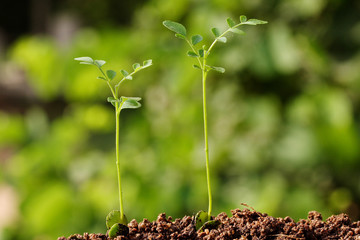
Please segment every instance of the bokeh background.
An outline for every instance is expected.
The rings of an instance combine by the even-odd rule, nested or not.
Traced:
[[[106,60],[105,69],[130,70],[133,63],[152,58],[155,65],[135,75],[134,80],[123,85],[122,95],[143,97],[143,107],[135,111],[123,110],[121,118],[121,158],[126,213],[129,219],[155,219],[158,214],[164,212],[175,218],[208,209],[204,164],[200,72],[191,66],[196,62],[186,56],[187,45],[162,26],[162,21],[168,19],[183,23],[191,34],[203,34],[208,45],[212,40],[211,27],[226,29],[226,17],[237,19],[242,14],[270,22],[266,25],[244,27],[245,36],[229,36],[228,43],[217,45],[209,60],[212,65],[226,67],[225,74],[211,73],[208,82],[209,128],[214,214],[240,207],[243,201],[258,210],[277,217],[306,218],[308,211],[317,209],[324,217],[343,212],[348,213],[354,221],[360,218],[360,4],[357,0],[251,0],[144,0],[130,1],[108,0],[31,0],[25,1],[3,1],[0,8],[0,239],[55,239],[59,236],[87,232],[105,232],[104,218],[109,211],[118,207],[116,174],[114,152],[114,120],[113,107],[105,101],[110,94],[105,82],[97,79],[98,73],[94,67],[79,64],[72,59],[83,55]]]

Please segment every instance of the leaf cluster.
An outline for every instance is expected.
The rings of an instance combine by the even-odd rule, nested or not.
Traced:
[[[98,68],[102,75],[96,78],[106,81],[112,93],[112,96],[107,98],[107,101],[111,103],[119,113],[123,109],[133,109],[141,107],[141,104],[138,102],[142,99],[138,97],[125,97],[123,96],[119,97],[119,88],[121,84],[126,80],[133,80],[133,75],[138,72],[152,65],[152,61],[151,59],[144,61],[142,65],[139,63],[135,63],[132,65],[133,71],[130,73],[123,69],[119,71],[122,77],[116,85],[115,83],[115,87],[110,83],[114,80],[118,73],[114,70],[108,70],[104,71],[102,68],[106,61],[102,60],[94,60],[90,57],[79,57],[74,59],[81,62],[79,63],[82,64],[93,65]]]
[[[263,20],[253,19],[247,19],[247,17],[242,14],[239,18],[240,22],[236,23],[233,19],[229,18],[226,20],[229,28],[222,33],[218,28],[212,28],[211,31],[215,38],[209,48],[204,45],[200,48],[196,48],[196,45],[204,39],[201,35],[197,34],[190,37],[187,36],[187,29],[182,24],[170,20],[166,20],[162,23],[165,27],[174,32],[177,38],[185,40],[191,48],[186,54],[190,57],[197,58],[199,64],[192,65],[193,67],[201,70],[205,72],[212,70],[222,73],[226,72],[224,68],[206,65],[204,59],[206,59],[210,53],[212,49],[217,42],[226,43],[228,39],[224,36],[229,32],[232,32],[236,34],[242,35],[246,33],[238,28],[244,25],[254,25],[265,24],[268,22]]]
[[[117,75],[116,71],[112,70],[107,70],[105,75],[102,69],[102,66],[107,62],[103,60],[94,60],[90,57],[79,57],[74,59],[75,60],[80,61],[80,64],[94,65],[95,66],[99,68],[99,69],[103,74],[103,76],[99,76],[98,79],[103,79],[101,80],[109,81],[113,80],[116,76]],[[126,70],[121,69],[120,72],[121,73],[123,77],[120,82],[126,79],[127,80],[133,80],[132,75],[137,72],[148,67],[152,65],[152,60],[150,59],[143,62],[143,66],[138,63],[134,63],[132,66],[133,68],[133,72],[129,74]]]

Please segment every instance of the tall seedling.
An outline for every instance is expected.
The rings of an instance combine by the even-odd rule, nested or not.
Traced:
[[[101,74],[98,79],[104,80],[110,89],[112,95],[106,99],[114,106],[115,113],[116,125],[115,143],[116,149],[116,160],[118,183],[119,200],[119,204],[120,210],[114,210],[110,212],[106,218],[106,224],[109,231],[109,236],[114,237],[120,234],[125,234],[128,232],[127,223],[127,219],[124,213],[123,205],[123,201],[121,179],[121,171],[119,157],[119,133],[120,135],[119,126],[119,122],[120,112],[124,109],[135,109],[140,107],[142,105],[138,102],[142,99],[138,97],[130,97],[120,96],[119,92],[121,84],[127,80],[132,80],[134,74],[152,65],[152,60],[144,61],[142,66],[138,63],[133,64],[133,70],[130,74],[125,70],[119,70],[122,76],[119,81],[115,84],[113,81],[117,75],[116,71],[112,70],[107,70],[105,73],[102,67],[106,62],[103,60],[94,60],[89,57],[80,57],[74,59],[81,62],[79,63],[82,64],[92,65],[97,67]]]
[[[202,84],[203,106],[204,141],[205,149],[206,171],[208,195],[208,212],[200,211],[196,217],[196,225],[197,229],[201,228],[207,222],[210,224],[217,224],[213,222],[208,222],[211,220],[212,206],[212,199],[210,179],[209,160],[208,132],[207,115],[206,83],[208,73],[212,70],[222,73],[225,73],[225,68],[213,66],[207,64],[207,59],[215,45],[219,42],[226,43],[228,39],[224,36],[231,32],[241,35],[245,32],[239,29],[242,25],[251,25],[266,24],[266,21],[255,19],[247,19],[247,16],[241,15],[239,23],[235,23],[235,21],[230,18],[227,19],[228,29],[222,32],[217,28],[212,28],[211,30],[215,38],[208,48],[204,45],[200,48],[195,46],[202,41],[203,37],[199,34],[188,37],[186,28],[181,24],[173,21],[167,20],[163,22],[163,25],[170,30],[174,32],[176,37],[186,41],[190,48],[190,49],[187,53],[188,56],[197,59],[197,64],[193,65],[193,67],[200,70],[202,75]]]

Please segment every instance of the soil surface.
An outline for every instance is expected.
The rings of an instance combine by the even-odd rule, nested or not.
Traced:
[[[205,239],[209,240],[216,239],[236,239],[240,240],[251,239],[307,239],[311,240],[316,239],[333,239],[360,240],[360,221],[356,222],[352,222],[346,214],[335,215],[330,217],[324,222],[320,213],[313,211],[309,213],[307,219],[303,219],[297,222],[289,217],[281,218],[275,218],[253,210],[245,209],[244,210],[236,209],[231,211],[233,216],[228,217],[224,212],[213,218],[222,222],[216,229],[206,229],[202,232],[196,231],[193,217],[186,216],[181,219],[175,219],[173,222],[171,217],[167,218],[164,213],[159,215],[156,221],[151,222],[146,219],[139,223],[133,220],[128,224],[129,232],[128,236],[117,236],[114,240],[167,239],[192,239],[196,240]],[[90,234],[86,233],[82,235],[76,234],[67,237],[61,237],[57,240],[109,240],[108,234]]]

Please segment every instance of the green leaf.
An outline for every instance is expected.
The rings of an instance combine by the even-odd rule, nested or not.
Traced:
[[[176,37],[180,39],[181,39],[185,40],[186,38],[187,37],[181,34],[176,33],[175,36]]]
[[[121,109],[135,109],[141,107],[141,104],[138,102],[142,99],[138,97],[121,97],[123,101],[122,106],[121,104]]]
[[[107,215],[106,219],[106,223],[107,229],[110,229],[114,224],[118,224],[119,223],[125,225],[127,225],[127,219],[125,215],[121,219],[121,215],[119,210],[113,210]]]
[[[107,100],[107,102],[109,102],[115,107],[116,102],[117,102],[121,103],[122,99],[120,98],[121,99],[116,99],[113,97],[108,97]]]
[[[91,65],[96,65],[94,63],[82,62],[80,62],[80,64]]]
[[[94,64],[94,60],[90,57],[77,57],[79,58],[74,58],[74,60],[82,62],[82,64]]]
[[[197,230],[199,230],[205,223],[206,222],[210,220],[209,217],[208,213],[204,211],[199,211],[195,216],[195,225]]]
[[[227,38],[225,37],[222,37],[218,38],[218,41],[224,43],[228,42],[227,41]]]
[[[212,28],[211,30],[215,37],[219,37],[221,34],[218,28]]]
[[[107,79],[106,78],[102,76],[98,76],[97,79],[99,79],[107,81]]]
[[[203,37],[200,35],[194,35],[193,37],[192,35],[191,42],[194,46],[195,45],[203,40]]]
[[[199,56],[202,57],[204,57],[204,49],[199,49],[198,53],[199,51]]]
[[[109,102],[115,102],[119,100],[117,99],[116,99],[113,97],[108,97],[107,100]]]
[[[143,98],[139,97],[127,97],[123,96],[121,97],[124,101],[130,99],[134,100],[139,101]]]
[[[223,73],[225,72],[225,69],[221,67],[209,66],[207,65],[208,68],[212,70],[214,70],[218,72]]]
[[[143,62],[143,68],[144,68],[148,67],[152,65],[152,59],[150,59]]]
[[[233,28],[229,30],[232,32],[240,35],[244,35],[245,33],[245,32],[237,28]]]
[[[106,73],[107,77],[111,80],[113,80],[115,78],[116,74],[117,73],[113,70],[107,70]]]
[[[174,32],[183,36],[186,36],[187,32],[186,34],[186,29],[182,24],[172,21],[168,20],[164,20],[166,21],[163,21],[163,25],[170,30]]]
[[[127,71],[122,69],[121,71],[120,69],[121,74],[126,78],[129,74]]]
[[[136,70],[142,66],[138,63],[134,63],[132,66],[134,70]]]
[[[188,51],[187,54],[187,56],[192,57],[198,57],[200,56],[195,53],[196,52],[191,51]]]
[[[247,17],[245,15],[241,15],[240,18],[240,22],[243,23],[247,21]]]
[[[111,228],[110,227],[109,234],[108,232],[110,238],[114,238],[120,235],[127,236],[129,233],[129,229],[126,225],[119,223],[114,224]]]
[[[227,19],[227,23],[231,29],[233,27],[237,24],[232,20],[234,19],[228,18]]]
[[[196,65],[193,65],[194,68],[202,70],[200,66]]]
[[[245,22],[243,22],[243,24],[252,25],[266,24],[269,22],[265,21],[256,19],[250,19]]]
[[[94,62],[96,66],[100,67],[99,68],[103,66],[106,62],[107,61],[101,60],[95,60]]]

